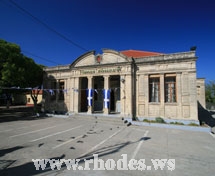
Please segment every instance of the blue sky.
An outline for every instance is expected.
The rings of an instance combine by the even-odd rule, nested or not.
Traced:
[[[53,66],[59,64],[70,64],[78,57],[86,52],[86,50],[96,50],[97,53],[102,53],[102,48],[110,48],[118,51],[130,49],[166,53],[171,53],[189,51],[191,46],[197,46],[196,54],[198,58],[197,63],[197,76],[206,78],[207,81],[211,80],[215,80],[215,4],[214,0],[203,0],[199,1],[187,0],[11,0],[40,20],[59,33],[66,37],[70,42],[62,38],[42,25],[37,21],[19,9],[9,0],[0,0],[0,38],[17,44],[21,47],[23,54],[34,59],[36,63],[48,66]],[[72,43],[73,41],[78,47]]]

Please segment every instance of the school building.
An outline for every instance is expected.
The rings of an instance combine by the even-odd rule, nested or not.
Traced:
[[[77,114],[96,114],[111,115],[116,114],[120,117],[126,117],[130,118],[139,117],[145,117],[150,118],[161,117],[165,119],[188,120],[198,120],[198,102],[205,108],[205,88],[204,79],[197,79],[196,74],[196,62],[197,58],[195,50],[191,50],[186,52],[180,52],[169,54],[141,51],[135,50],[117,51],[109,49],[103,49],[102,54],[98,54],[94,51],[87,52],[76,59],[72,64],[45,68],[44,81],[43,101],[45,110],[52,112],[67,112]]]

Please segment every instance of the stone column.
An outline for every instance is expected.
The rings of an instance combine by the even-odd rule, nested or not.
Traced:
[[[74,94],[74,101],[73,99],[74,105],[74,112],[77,113],[78,113],[79,109],[79,77],[75,77],[74,80],[74,85],[75,89]]]
[[[144,78],[143,82],[144,88],[145,100],[144,98],[145,106],[145,111],[144,115],[147,116],[149,115],[149,75],[147,74],[145,74],[143,80]]]
[[[183,117],[182,108],[182,87],[181,89],[182,85],[181,78],[181,73],[179,72],[177,73],[176,74],[176,95],[178,107],[177,118],[179,118]]]
[[[75,78],[73,77],[70,78],[70,84],[69,82],[70,88],[69,96],[70,94],[69,99],[69,105],[70,103],[69,107],[70,105],[69,111],[72,113],[74,113],[74,97],[75,89],[74,91],[75,86],[74,88],[75,82]]]
[[[64,79],[64,88],[66,91],[67,92],[63,92],[64,96],[64,101],[63,106],[64,110],[68,110],[68,104],[69,106],[68,101],[68,99],[67,101],[68,97],[68,91],[67,93],[68,88],[67,85],[68,79]]]
[[[127,76],[126,74],[126,79],[124,85],[125,83],[125,97],[126,95],[125,103],[125,107],[124,109],[125,115],[132,118],[132,92],[131,87],[132,87],[131,85],[132,81],[132,77],[129,73]]]
[[[120,78],[120,111],[121,109],[120,113],[122,116],[125,115],[125,103],[126,97],[125,88],[125,84],[126,76],[125,75],[121,75]]]
[[[59,84],[60,80],[58,80],[60,79],[56,80],[56,105],[58,103],[59,95]]]
[[[190,100],[190,119],[194,120],[198,120],[198,111],[197,96],[196,78],[196,73],[195,71],[193,72],[189,72],[189,84]]]
[[[164,74],[160,74],[160,116],[163,117],[165,116],[165,87],[164,78]]]
[[[109,75],[105,76],[104,77],[104,89],[108,90],[109,88]],[[104,101],[103,104],[103,110],[104,114],[108,115],[109,113],[109,108],[105,108],[104,105]],[[110,101],[110,100],[109,99],[109,101]]]
[[[64,84],[65,88],[66,90],[67,88],[67,92],[65,97],[65,101],[67,108],[67,112],[71,111],[70,110],[70,100],[69,102],[70,94],[70,90],[69,92],[70,88],[69,86],[70,84],[70,79],[68,78],[66,79],[65,80],[65,86]]]
[[[88,89],[92,89],[93,87],[93,77],[91,76],[86,77],[88,78]],[[92,114],[93,109],[92,106],[88,106],[88,109],[87,114]]]

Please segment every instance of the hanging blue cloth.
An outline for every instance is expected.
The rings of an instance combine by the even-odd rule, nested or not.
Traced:
[[[88,106],[92,106],[93,95],[94,93],[93,89],[87,89],[87,94]]]
[[[104,100],[104,106],[105,108],[109,108],[110,100],[110,90],[108,89],[109,90],[105,89],[103,90]]]

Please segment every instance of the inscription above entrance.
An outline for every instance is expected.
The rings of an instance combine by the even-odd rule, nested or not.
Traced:
[[[105,68],[93,70],[82,70],[81,69],[80,74],[84,75],[82,74],[95,74],[106,73],[110,73],[121,72],[121,67],[116,67],[118,68]]]

